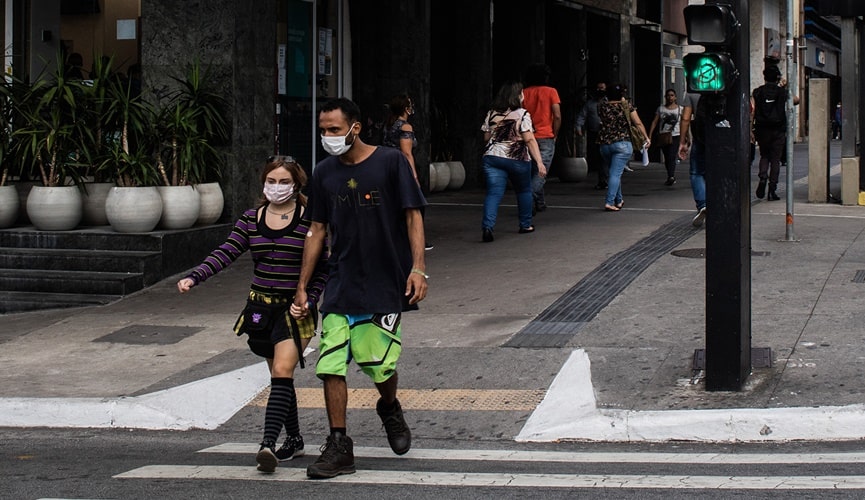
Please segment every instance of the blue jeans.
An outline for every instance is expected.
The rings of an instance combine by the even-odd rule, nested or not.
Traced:
[[[706,168],[705,157],[705,145],[695,139],[692,143],[690,153],[690,178],[693,195],[697,210],[703,209],[706,205],[706,195],[705,172]]]
[[[624,171],[625,167],[633,154],[633,146],[629,140],[625,140],[609,144],[600,144],[600,152],[603,159],[605,168],[608,168],[609,172],[608,185],[605,204],[611,206],[620,204],[623,201],[621,187],[621,176]]]
[[[486,179],[487,192],[484,202],[484,212],[482,224],[482,229],[493,229],[496,222],[498,209],[505,191],[509,179],[517,195],[520,228],[529,228],[532,224],[532,214],[531,161],[521,161],[484,154],[482,164]]]
[[[555,150],[555,138],[545,138],[543,139],[536,139],[540,152],[541,158],[548,173],[551,166]],[[537,166],[533,164],[532,171],[532,187],[533,199],[536,204],[541,206],[545,205],[544,187],[545,183],[545,178],[541,177],[538,172]]]

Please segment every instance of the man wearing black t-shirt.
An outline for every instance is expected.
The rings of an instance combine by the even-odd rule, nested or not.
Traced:
[[[329,275],[320,309],[323,315],[319,358],[315,372],[323,381],[330,432],[320,457],[307,468],[308,477],[327,478],[355,472],[352,439],[346,435],[347,386],[345,376],[351,359],[374,381],[380,395],[376,409],[383,423],[392,450],[401,456],[411,448],[411,434],[396,395],[398,382],[396,363],[401,351],[401,311],[417,308],[427,291],[424,256],[424,230],[420,210],[426,203],[407,160],[399,150],[365,144],[360,138],[360,111],[353,101],[342,98],[325,103],[318,118],[322,145],[331,156],[319,162],[314,171],[310,185],[308,210],[311,224],[305,243],[301,275],[291,313],[300,319],[309,313],[305,289],[317,260],[324,248],[325,232],[330,229]]]

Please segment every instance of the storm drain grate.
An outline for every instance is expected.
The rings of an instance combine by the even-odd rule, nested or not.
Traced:
[[[505,347],[562,347],[635,279],[657,259],[694,235],[696,231],[690,223],[692,217],[688,215],[679,218],[661,227],[629,248],[614,255],[591,272],[558,299],[506,343]]]
[[[408,410],[457,411],[533,411],[543,399],[546,393],[545,389],[531,390],[482,390],[460,389],[400,389],[399,398],[402,408]],[[348,389],[348,408],[357,409],[374,409],[380,396],[377,389]],[[322,388],[297,388],[298,408],[325,408]],[[270,388],[266,388],[253,399],[249,406],[266,407]]]
[[[167,345],[174,344],[202,330],[202,327],[169,326],[147,325],[130,325],[114,332],[93,340],[95,342],[106,342],[139,345],[149,345],[153,344],[162,345]]]
[[[857,270],[852,281],[852,282],[859,283],[865,283],[865,270]]]

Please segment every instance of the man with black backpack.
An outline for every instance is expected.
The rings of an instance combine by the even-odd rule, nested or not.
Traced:
[[[776,192],[781,160],[786,144],[786,133],[787,125],[786,106],[788,95],[786,83],[781,81],[781,70],[775,65],[768,65],[763,72],[766,83],[753,91],[751,103],[752,115],[752,136],[756,141],[760,149],[759,181],[756,191],[756,197],[762,199],[765,195],[768,201],[780,200]],[[795,95],[793,99],[794,104],[799,104],[799,98]],[[768,180],[768,196],[765,190]]]

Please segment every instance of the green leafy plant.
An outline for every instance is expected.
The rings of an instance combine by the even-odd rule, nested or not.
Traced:
[[[158,169],[163,183],[167,185],[178,185],[197,184],[218,176],[224,161],[217,147],[224,145],[228,138],[228,125],[225,116],[226,101],[213,87],[210,68],[203,69],[199,61],[195,60],[188,69],[185,78],[172,77],[179,86],[164,101],[158,122],[162,126],[163,147],[158,163]]]
[[[71,182],[80,185],[84,166],[82,160],[88,153],[84,151],[87,142],[83,139],[88,133],[82,110],[84,91],[82,81],[67,79],[63,72],[62,58],[58,54],[57,67],[52,73],[42,73],[31,86],[21,93],[20,99],[16,99],[15,108],[20,115],[21,125],[13,128],[12,137],[16,139],[15,150],[18,159],[36,175],[40,178],[44,186],[61,186]]]
[[[151,186],[158,184],[157,164],[159,157],[160,136],[156,125],[157,112],[155,107],[134,90],[132,83],[111,73],[109,62],[107,70],[101,71],[97,64],[97,77],[94,81],[94,87],[100,88],[97,108],[100,114],[93,120],[98,126],[97,140],[98,148],[94,163],[96,172],[108,172],[119,187]]]

